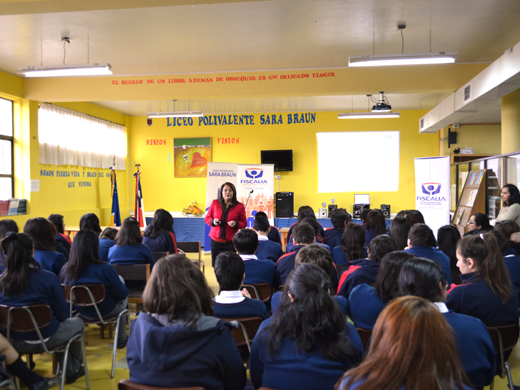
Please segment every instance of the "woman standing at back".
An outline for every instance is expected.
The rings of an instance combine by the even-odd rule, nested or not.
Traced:
[[[173,229],[173,218],[170,213],[163,209],[156,209],[153,220],[144,233],[143,244],[147,245],[152,251],[163,252],[169,252],[170,255],[178,252],[175,236]]]
[[[517,186],[511,184],[507,184],[502,187],[501,196],[503,203],[502,207],[496,219],[496,222],[507,220],[515,221],[520,227],[520,194]]]

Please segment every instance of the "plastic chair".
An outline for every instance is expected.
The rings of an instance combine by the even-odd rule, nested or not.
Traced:
[[[7,338],[10,342],[10,337],[11,331],[22,332],[28,332],[35,331],[37,334],[44,352],[51,354],[65,346],[60,389],[63,390],[65,383],[65,368],[67,366],[69,355],[70,344],[77,339],[81,341],[87,389],[90,390],[90,385],[88,368],[86,354],[85,336],[84,329],[79,333],[74,336],[66,343],[51,350],[48,349],[39,328],[43,328],[50,324],[52,317],[51,308],[47,305],[37,305],[16,307],[12,307],[4,305],[0,305],[0,325],[7,329]],[[21,354],[26,354],[23,349],[17,351]]]
[[[509,365],[504,356],[504,353],[512,350],[518,341],[520,330],[519,323],[493,327],[486,327],[489,333],[497,355],[499,355],[500,363],[498,375],[502,378],[507,377],[510,390],[511,389],[515,389],[513,382]],[[493,390],[494,382],[492,382],[490,386],[490,390]]]
[[[369,344],[372,333],[372,330],[370,330],[362,328],[356,328],[360,336],[362,342],[363,348],[365,351],[366,352],[367,347]]]
[[[150,276],[150,264],[144,264],[124,265],[112,264],[112,265],[118,274],[123,277],[125,281],[143,281],[147,282]],[[129,289],[128,303],[138,304],[142,303],[142,295],[144,288],[140,289]]]
[[[12,381],[8,379],[1,382],[0,383],[0,389],[12,390],[16,390],[17,389],[15,383]]]
[[[205,274],[205,265],[204,261],[201,256],[201,245],[200,241],[185,241],[181,242],[179,240],[176,244],[178,249],[180,249],[186,253],[197,253],[198,259],[189,259]]]
[[[117,349],[117,340],[122,316],[129,313],[128,309],[125,309],[115,316],[105,319],[102,316],[97,305],[105,300],[105,287],[101,284],[81,285],[71,286],[62,284],[66,299],[70,306],[70,317],[73,317],[73,306],[75,305],[81,307],[94,307],[98,318],[94,319],[86,318],[79,313],[78,314],[84,321],[87,324],[102,324],[103,326],[116,324],[113,350],[113,354],[111,374],[111,378],[113,378],[115,373],[115,369]]]
[[[266,302],[270,300],[272,293],[272,286],[267,283],[261,283],[257,284],[251,284],[243,285],[242,287],[246,288],[250,295],[252,299],[258,299],[265,303]]]
[[[239,347],[246,345],[249,352],[247,356],[242,355],[242,360],[244,364],[249,364],[249,354],[251,350],[251,344],[262,322],[263,321],[261,317],[248,317],[246,318],[222,319],[225,321],[229,322],[233,324],[238,324],[237,328],[231,330],[231,333],[235,342],[236,346]]]
[[[118,390],[206,390],[202,387],[192,387],[174,388],[158,387],[146,385],[139,384],[131,381],[127,379],[121,379],[118,384]]]

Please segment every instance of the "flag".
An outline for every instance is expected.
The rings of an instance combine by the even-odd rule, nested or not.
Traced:
[[[111,166],[111,190],[112,202],[111,219],[110,226],[121,226],[121,221],[119,205],[117,185],[115,168]]]
[[[140,177],[140,173],[139,169],[134,175],[136,179],[136,184],[135,207],[135,218],[139,223],[139,227],[146,227],[146,221],[144,215],[144,207],[141,186]]]

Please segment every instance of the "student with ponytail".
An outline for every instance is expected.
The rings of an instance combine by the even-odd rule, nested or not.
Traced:
[[[495,237],[491,232],[479,235],[463,237],[459,242],[457,248],[457,265],[461,272],[461,279],[463,284],[452,288],[449,292],[446,303],[447,307],[455,312],[469,315],[481,319],[487,327],[517,323],[519,318],[519,308],[518,296],[512,284],[508,270]]]
[[[303,263],[293,270],[287,280],[280,307],[273,316],[263,322],[253,342],[250,358],[250,368],[251,378],[255,388],[264,387],[288,390],[296,389],[305,390],[319,389],[332,390],[335,382],[339,379],[345,370],[359,363],[363,349],[359,335],[351,324],[346,323],[345,318],[334,298],[329,295],[330,279],[324,271],[315,265]]]

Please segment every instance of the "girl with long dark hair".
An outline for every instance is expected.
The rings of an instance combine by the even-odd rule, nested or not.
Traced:
[[[366,232],[365,245],[368,246],[371,240],[376,237],[383,234],[387,234],[386,223],[385,218],[381,210],[377,209],[372,209],[369,213],[367,217],[367,222],[363,225],[362,225]]]
[[[115,238],[117,234],[118,230],[112,227],[108,227],[103,230],[99,236],[99,256],[100,260],[104,261],[108,261],[108,255],[109,249],[115,245]]]
[[[336,265],[344,265],[348,266],[350,261],[361,259],[366,257],[365,236],[365,231],[361,225],[356,223],[350,223],[345,229],[340,246],[333,249],[332,252],[333,260]]]
[[[108,260],[111,263],[122,265],[143,264],[149,264],[153,265],[155,261],[151,252],[150,248],[142,243],[142,238],[139,223],[134,217],[127,217],[124,221],[115,238],[115,245],[109,249]]]
[[[90,229],[99,235],[102,232],[99,219],[96,214],[92,213],[88,213],[84,215],[83,215],[80,220],[80,230]]]
[[[170,213],[163,209],[156,209],[153,220],[144,233],[143,244],[147,245],[152,251],[167,252],[170,254],[178,253],[178,248],[177,250],[175,235],[173,231],[173,218]]]
[[[445,225],[438,229],[437,239],[438,249],[440,250],[450,258],[451,281],[455,284],[461,284],[460,274],[460,270],[457,266],[457,262],[456,251],[458,242],[461,238],[461,234],[455,226],[451,225]]]
[[[99,259],[99,243],[97,235],[92,230],[84,230],[79,232],[75,235],[69,260],[62,269],[61,274],[61,279],[64,284],[72,285],[102,284],[105,289],[105,298],[102,302],[98,304],[98,308],[103,318],[110,318],[116,316],[127,307],[128,295],[128,291],[125,285],[111,265]],[[122,316],[120,324],[118,338],[118,348],[124,348],[127,342],[126,325],[126,316]],[[84,316],[93,319],[98,318],[94,307],[81,307],[79,306],[75,309]]]
[[[507,184],[502,187],[501,196],[503,203],[502,207],[496,219],[497,223],[499,221],[510,220],[516,222],[520,227],[520,195],[519,190],[517,186],[512,184]]]
[[[410,223],[406,218],[402,217],[395,217],[392,221],[388,232],[389,236],[393,239],[396,245],[396,250],[404,250],[407,246],[408,235],[410,228]]]
[[[57,233],[55,236],[55,241],[64,247],[64,248],[69,254],[72,242],[70,238],[66,235],[64,230],[65,226],[64,219],[63,215],[57,214],[51,214],[47,219],[56,227]]]
[[[279,310],[270,318],[263,322],[252,345],[250,360],[250,373],[255,388],[263,387],[274,388],[281,390],[332,389],[334,384],[346,369],[353,366],[359,362],[363,348],[358,334],[354,327],[347,323],[336,301],[329,294],[330,280],[324,271],[315,265],[304,263],[293,270],[287,279]]]

